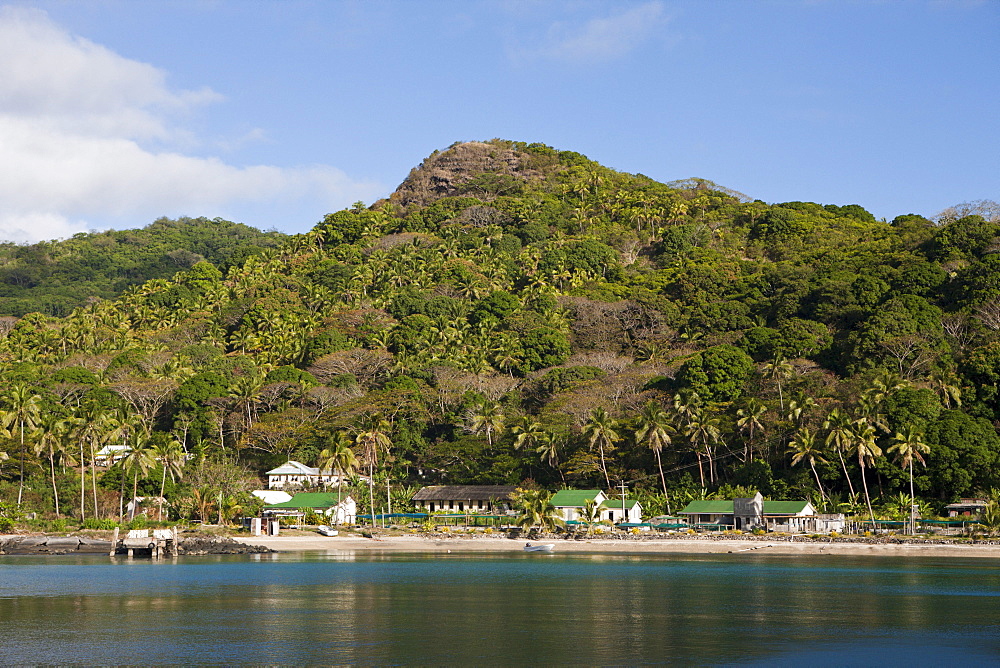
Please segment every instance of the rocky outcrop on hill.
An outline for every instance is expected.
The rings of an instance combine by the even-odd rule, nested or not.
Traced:
[[[473,142],[458,143],[443,152],[436,152],[424,160],[419,167],[413,169],[391,197],[390,201],[403,206],[424,206],[440,198],[465,194],[487,200],[499,195],[538,174],[532,157],[506,146],[501,142]],[[492,178],[485,179],[481,178],[485,172]]]

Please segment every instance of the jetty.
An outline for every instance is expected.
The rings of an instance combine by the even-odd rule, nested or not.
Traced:
[[[154,559],[178,556],[178,540],[176,527],[169,529],[155,529],[151,531],[147,529],[130,529],[125,537],[119,538],[119,529],[115,529],[112,538],[109,556],[113,557],[121,555],[131,558],[138,556],[148,557]]]

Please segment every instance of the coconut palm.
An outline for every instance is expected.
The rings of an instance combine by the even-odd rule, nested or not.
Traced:
[[[490,447],[493,445],[492,437],[493,433],[502,431],[506,420],[503,408],[498,402],[483,400],[478,406],[468,411],[467,416],[467,430],[474,434],[485,433]]]
[[[518,450],[537,447],[543,441],[548,437],[548,433],[544,430],[539,422],[535,421],[529,416],[524,416],[520,421],[511,427],[511,432],[514,436],[514,448]]]
[[[522,529],[530,529],[537,526],[543,531],[551,531],[564,522],[556,515],[557,510],[551,501],[554,493],[543,490],[529,490],[519,489],[514,498],[515,505],[520,512],[515,521]]]
[[[592,450],[596,446],[599,452],[602,472],[606,480],[606,487],[611,487],[606,464],[606,453],[614,448],[614,444],[621,439],[616,430],[617,422],[610,417],[603,407],[591,410],[589,422],[583,428],[583,434]]]
[[[583,507],[579,510],[578,521],[585,524],[587,528],[587,534],[590,535],[593,529],[593,524],[597,523],[600,519],[600,504],[594,499],[587,499]]]
[[[663,492],[667,496],[667,490],[661,456],[662,449],[672,443],[671,435],[675,430],[670,415],[654,402],[648,402],[641,411],[639,426],[635,433],[635,442],[646,444],[655,454],[660,475]],[[668,513],[670,512],[668,500]]]
[[[65,459],[69,457],[68,444],[68,437],[73,427],[73,421],[53,413],[49,413],[42,417],[38,424],[37,431],[37,442],[39,453],[45,453],[50,464],[50,473],[54,499],[55,512],[57,517],[61,516],[59,495],[56,483],[55,467],[57,459]]]
[[[828,446],[833,445],[841,464],[851,495],[855,494],[852,482],[847,470],[844,453],[850,450],[852,438],[852,420],[848,414],[839,408],[835,408],[829,414],[827,418],[822,424],[822,428],[827,431],[825,442]]]
[[[368,420],[367,428],[356,435],[355,442],[361,448],[360,461],[368,467],[369,477],[368,483],[370,500],[370,510],[373,527],[374,525],[374,470],[380,459],[380,455],[388,451],[392,444],[388,433],[391,427],[390,423],[380,416],[371,416]]]
[[[159,497],[159,520],[163,520],[163,499],[166,478],[168,474],[173,481],[182,475],[185,458],[185,453],[180,443],[175,438],[158,442],[149,450],[149,455],[152,461],[158,463],[162,466],[161,485]]]
[[[791,462],[793,466],[807,460],[814,475],[821,496],[825,502],[826,495],[815,467],[816,462],[826,463],[822,450],[813,431],[805,428],[797,432],[796,436],[789,445],[788,451],[792,456]]]
[[[325,470],[336,472],[338,481],[338,503],[341,497],[344,476],[355,472],[359,464],[358,460],[351,446],[351,440],[345,432],[339,430],[330,442],[330,446],[319,453],[317,465],[321,472]],[[339,518],[339,514],[335,514],[335,520]]]
[[[120,462],[123,469],[123,480],[130,473],[133,478],[133,501],[130,519],[134,518],[137,503],[136,502],[138,477],[147,475],[154,461],[148,444],[148,435],[140,430],[135,430],[130,434],[129,441],[130,451]]]
[[[19,464],[20,470],[17,506],[21,505],[23,496],[25,453],[25,438],[35,427],[41,413],[42,405],[41,397],[30,391],[26,385],[14,385],[8,389],[4,397],[4,402],[9,408],[0,414],[0,421],[12,434],[16,433],[19,440]]]
[[[851,448],[858,458],[858,462],[861,469],[862,478],[866,501],[871,519],[874,525],[874,517],[865,472],[866,467],[882,454],[882,450],[876,443],[876,429],[864,418],[859,418],[852,423],[851,434]]]
[[[782,389],[782,382],[793,374],[794,368],[787,360],[780,358],[762,365],[761,370],[764,377],[774,381],[776,384],[779,395],[779,400],[781,411],[784,412],[785,408]]]
[[[685,433],[695,450],[698,460],[699,471],[702,487],[705,487],[704,473],[702,462],[703,453],[708,460],[710,481],[714,483],[714,467],[711,446],[718,442],[721,436],[720,422],[719,418],[712,416],[706,412],[699,409],[688,421]]]
[[[736,413],[737,417],[736,423],[739,430],[746,434],[746,441],[747,445],[744,449],[745,455],[745,459],[749,460],[753,458],[752,445],[755,436],[758,430],[763,431],[763,417],[767,411],[767,407],[763,403],[756,399],[751,398],[746,403],[743,408],[738,409]]]
[[[915,503],[913,476],[913,460],[915,459],[926,466],[924,456],[930,452],[930,446],[923,441],[923,434],[910,425],[901,432],[895,433],[888,451],[897,453],[898,459],[903,466],[908,469],[910,489],[910,504]],[[912,509],[910,513],[911,533],[914,529],[913,525]]]

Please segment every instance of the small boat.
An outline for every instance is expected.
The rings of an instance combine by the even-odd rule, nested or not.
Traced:
[[[540,544],[532,545],[531,543],[527,543],[524,547],[524,551],[529,552],[542,552],[551,553],[555,547],[554,544]]]
[[[317,528],[318,533],[324,536],[334,537],[339,535],[339,531],[325,525],[322,525]]]

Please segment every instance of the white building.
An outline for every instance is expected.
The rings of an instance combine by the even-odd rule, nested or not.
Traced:
[[[317,468],[308,466],[293,460],[289,460],[284,464],[267,472],[269,489],[300,488],[306,488],[324,485],[336,486],[340,484],[341,473],[328,470],[321,471]],[[345,484],[348,477],[343,476]]]

